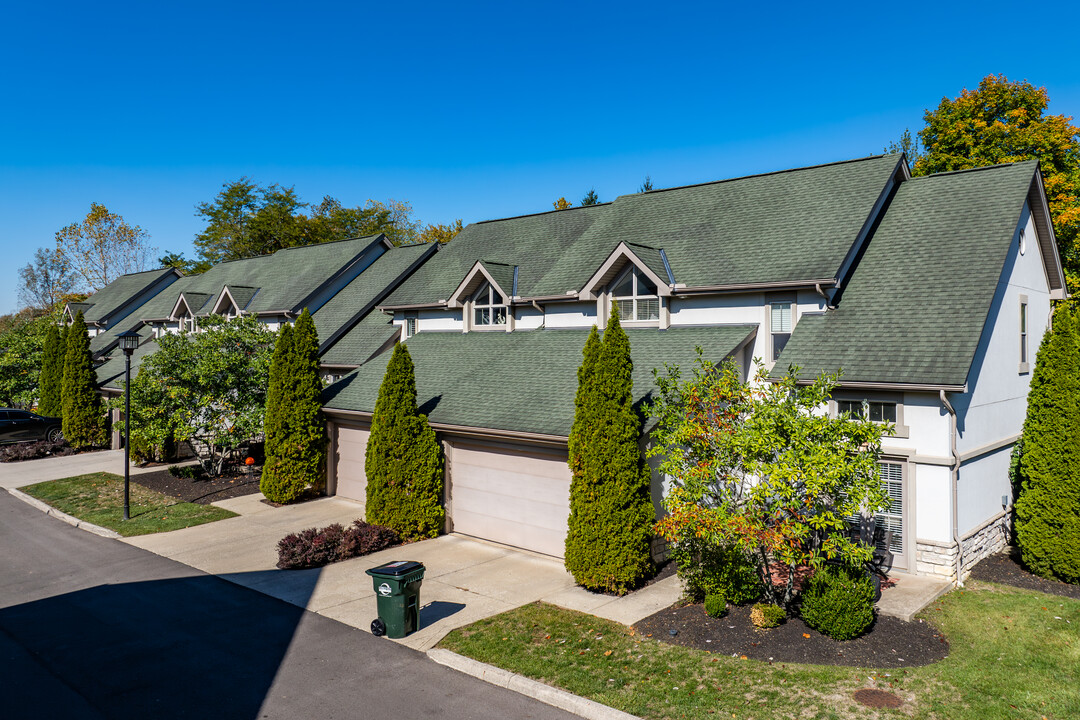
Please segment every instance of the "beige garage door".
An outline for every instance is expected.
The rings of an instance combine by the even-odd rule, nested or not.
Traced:
[[[335,494],[347,498],[362,501],[366,500],[365,454],[370,431],[366,428],[336,425],[336,435],[334,465],[336,484]]]
[[[453,531],[562,558],[569,513],[569,492],[571,479],[566,451],[549,451],[521,446],[486,446],[453,443],[450,460],[450,508]]]

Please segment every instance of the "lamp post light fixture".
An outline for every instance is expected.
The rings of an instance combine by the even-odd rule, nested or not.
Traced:
[[[132,353],[138,348],[140,338],[137,332],[129,330],[118,335],[119,345],[125,355],[125,427],[124,450],[124,498],[123,517],[125,521],[130,519],[129,489],[130,485],[130,373]]]

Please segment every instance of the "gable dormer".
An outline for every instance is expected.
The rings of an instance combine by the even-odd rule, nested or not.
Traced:
[[[242,314],[252,299],[258,293],[259,288],[235,285],[224,285],[214,306],[210,313],[223,316],[230,319],[237,317]]]
[[[513,329],[513,314],[509,308],[517,297],[518,266],[489,261],[477,261],[447,301],[447,308],[463,308],[463,330],[504,330],[509,331]]]
[[[212,296],[204,293],[181,293],[178,297],[168,320],[177,322],[179,331],[193,331],[197,328],[195,319],[199,312]]]
[[[579,293],[579,300],[597,300],[597,317],[606,318],[608,312],[614,310],[619,312],[621,321],[626,324],[656,325],[667,328],[669,308],[667,303],[675,283],[666,255],[662,249],[631,243],[621,242],[585,284]]]
[[[95,305],[92,303],[78,302],[80,303],[68,303],[65,307],[63,314],[63,324],[69,324],[73,322],[77,314],[81,312],[85,315]]]

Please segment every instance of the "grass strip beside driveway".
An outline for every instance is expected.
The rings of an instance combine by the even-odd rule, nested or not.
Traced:
[[[175,530],[236,516],[236,514],[219,507],[182,502],[143,487],[133,481],[130,485],[130,520],[123,520],[123,477],[110,473],[101,472],[44,482],[20,488],[21,491],[81,520],[113,530],[124,536],[135,536]]]
[[[1029,717],[1056,720],[1080,717],[1080,602],[988,583],[971,582],[966,590],[949,593],[924,613],[950,640],[952,652],[945,660],[922,668],[876,670],[864,668],[767,663],[704,652],[634,635],[627,627],[591,616],[537,603],[453,631],[439,646],[549,684],[644,718],[830,718],[891,717],[962,720]],[[859,688],[875,688],[893,693],[904,701],[897,710],[869,710],[851,697]]]

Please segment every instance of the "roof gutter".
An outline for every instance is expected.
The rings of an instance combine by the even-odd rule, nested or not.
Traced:
[[[875,382],[846,382],[842,380],[837,384],[838,388],[902,391],[943,392],[951,392],[962,393],[967,392],[967,386],[931,384]],[[797,385],[812,385],[814,380],[797,380]]]
[[[956,582],[956,587],[963,587],[962,576],[962,543],[959,536],[958,527],[958,478],[961,462],[961,457],[957,448],[957,413],[947,398],[945,390],[940,390],[939,397],[941,403],[948,413],[950,418],[950,438],[953,461],[950,474],[952,512],[951,513],[951,523],[952,539],[956,546],[955,566]]]
[[[522,441],[534,444],[561,447],[565,447],[568,441],[568,436],[474,427],[433,422],[429,422],[430,426],[437,431],[459,436],[480,439],[505,439]],[[324,408],[324,414],[332,418],[339,417],[345,419],[349,418],[371,420],[373,413],[365,411],[357,411],[329,408]]]
[[[823,286],[835,286],[838,281],[834,278],[825,278],[795,281],[748,283],[687,287],[673,287],[673,294],[690,294],[728,292],[738,292],[760,290],[784,290],[805,289],[816,290],[820,293]]]

